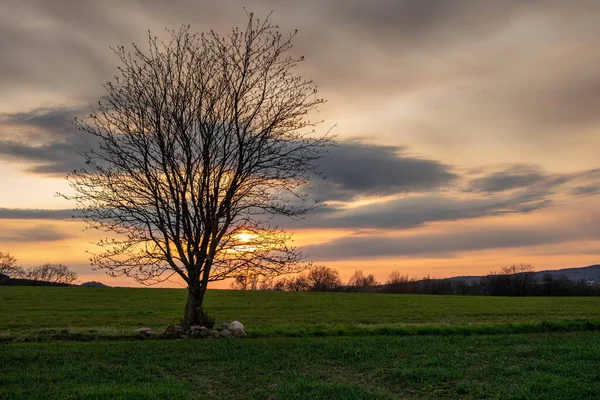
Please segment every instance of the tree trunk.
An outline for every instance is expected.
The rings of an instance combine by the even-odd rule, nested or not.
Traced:
[[[211,328],[213,327],[214,323],[203,309],[203,302],[206,288],[201,288],[200,283],[192,285],[188,288],[188,297],[185,308],[184,317],[182,321],[183,327],[188,328],[195,325],[205,326]]]

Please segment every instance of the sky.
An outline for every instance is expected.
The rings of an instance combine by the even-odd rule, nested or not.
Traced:
[[[600,2],[593,0],[452,0],[305,0],[301,1],[249,0],[200,1],[196,0],[3,0],[0,7],[0,251],[11,252],[25,267],[47,262],[67,264],[80,274],[80,281],[100,280],[110,285],[136,286],[135,280],[111,277],[90,268],[87,254],[102,235],[71,219],[73,204],[54,195],[70,191],[65,175],[82,164],[78,152],[94,146],[91,138],[73,128],[72,119],[87,112],[103,93],[102,84],[112,79],[119,65],[109,46],[144,44],[149,30],[160,38],[167,29],[190,23],[192,32],[214,30],[223,34],[247,21],[243,7],[261,17],[272,11],[271,19],[284,33],[299,29],[292,52],[307,59],[295,72],[315,82],[327,103],[320,108],[321,129],[333,128],[339,142],[318,164],[327,179],[314,182],[313,196],[324,205],[302,220],[283,222],[311,261],[338,269],[344,281],[358,268],[384,281],[394,269],[415,277],[432,276],[481,275],[513,263],[530,263],[539,271],[600,263],[600,67]]]

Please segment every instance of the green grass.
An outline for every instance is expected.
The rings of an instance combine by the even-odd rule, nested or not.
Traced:
[[[521,298],[333,293],[250,292],[214,290],[207,293],[206,308],[219,321],[239,320],[246,325],[249,334],[255,337],[274,336],[323,336],[375,334],[426,334],[453,333],[534,332],[538,331],[596,329],[600,327],[600,297],[553,298],[549,297]],[[0,287],[0,340],[36,340],[61,337],[82,339],[99,337],[106,338],[131,335],[132,330],[144,326],[160,329],[181,319],[186,297],[185,290],[159,289],[17,287]]]
[[[565,334],[450,336],[304,338],[262,338],[250,340],[131,341],[72,343],[19,343],[0,346],[0,398],[58,398],[62,399],[79,398],[231,399],[390,399],[394,398],[413,399],[597,399],[600,392],[600,372],[596,365],[600,357],[600,333],[571,333]]]
[[[165,289],[114,289],[27,287],[0,287],[0,399],[139,398],[172,399],[202,398],[215,399],[393,399],[595,399],[600,397],[600,298],[517,298],[315,293],[209,291],[206,307],[220,322],[237,319],[245,323],[249,336],[243,340],[143,340],[134,338],[132,330],[145,325],[159,329],[179,320],[185,301],[185,291]]]

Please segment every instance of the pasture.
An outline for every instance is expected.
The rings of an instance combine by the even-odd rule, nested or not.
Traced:
[[[490,398],[507,399],[595,399],[600,395],[600,372],[597,367],[600,351],[600,298],[514,298],[322,293],[248,292],[211,290],[207,295],[207,309],[219,322],[237,319],[244,323],[249,337],[239,340],[185,340],[137,339],[131,330],[146,325],[158,330],[180,319],[186,291],[171,289],[121,289],[29,287],[0,287],[0,398],[213,398],[218,399],[257,398],[422,399]]]

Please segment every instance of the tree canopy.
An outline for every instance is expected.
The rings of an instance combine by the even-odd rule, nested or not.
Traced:
[[[318,121],[309,120],[309,114],[323,103],[313,82],[291,72],[303,58],[289,55],[296,32],[284,37],[277,26],[248,14],[248,25],[242,30],[235,28],[225,38],[212,31],[199,35],[191,33],[188,25],[169,32],[170,40],[165,43],[150,35],[147,52],[135,45],[130,53],[123,46],[114,49],[121,63],[117,76],[105,85],[106,94],[87,117],[76,121],[78,128],[98,138],[98,148],[83,153],[87,166],[68,175],[75,194],[67,197],[75,200],[81,213],[90,226],[108,232],[111,237],[98,243],[104,249],[91,257],[92,265],[115,275],[127,275],[149,285],[176,275],[188,284],[189,292],[185,323],[201,323],[203,298],[208,282],[239,276],[243,273],[270,277],[285,273],[300,271],[303,267],[301,252],[289,243],[290,236],[273,224],[273,216],[301,217],[313,207],[303,191],[317,171],[315,163],[332,140],[327,134],[316,136],[314,130]]]

